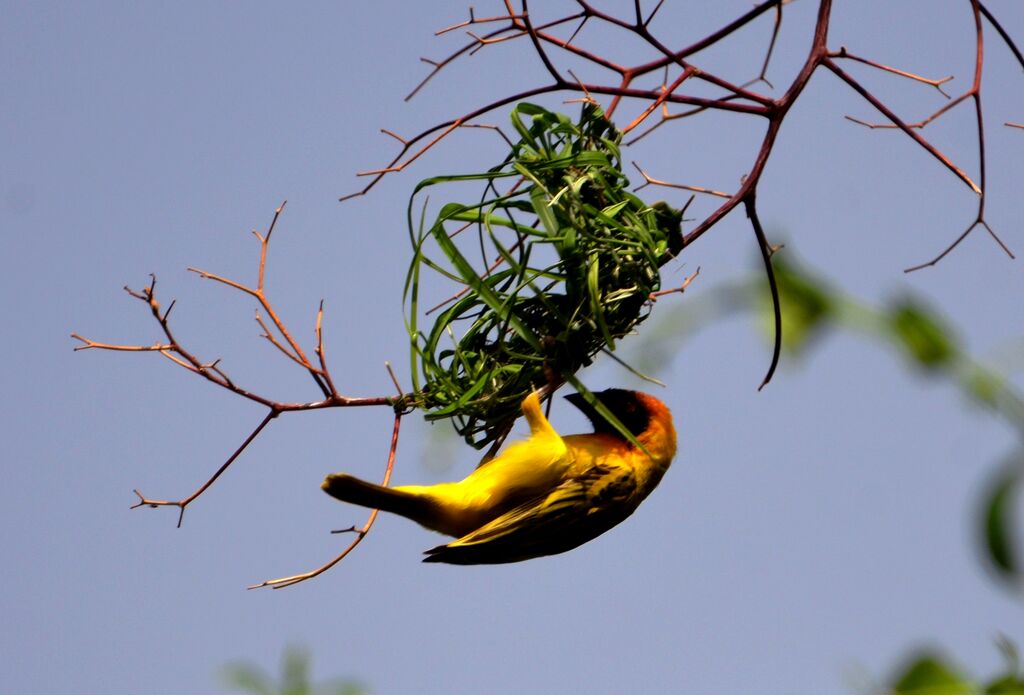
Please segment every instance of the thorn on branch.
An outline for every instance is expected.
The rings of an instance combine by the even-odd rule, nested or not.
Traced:
[[[471,5],[469,8],[469,19],[435,31],[434,35],[439,36],[464,27],[476,24],[492,23],[502,21],[514,21],[518,19],[518,16],[514,14],[495,16],[476,19],[474,9]]]
[[[886,65],[849,53],[845,46],[841,46],[838,51],[828,53],[829,57],[853,60],[877,69],[934,87],[938,91],[947,99],[953,98],[941,88],[945,84],[955,79],[953,75],[938,79],[931,79]]]
[[[400,136],[392,131],[381,127],[380,132],[381,132],[395,139],[405,146],[409,143],[405,139]]]
[[[831,59],[826,55],[819,63],[830,70],[843,81],[919,145],[927,151],[977,194],[982,196],[982,190],[968,175],[928,141],[917,133],[876,97],[845,72]],[[970,91],[950,102],[925,122],[932,120],[955,106],[968,97],[974,97],[977,102],[977,83]]]
[[[975,96],[973,90],[963,94],[945,105],[929,116],[915,123],[911,123],[905,124],[907,128],[914,129],[922,129],[932,122],[940,117],[968,98]],[[894,129],[902,127],[893,123],[873,123],[850,116],[845,116],[846,119],[872,129]]]
[[[396,389],[400,398],[404,393],[404,392],[390,362],[385,360],[385,366],[394,385]]]
[[[179,508],[179,515],[176,527],[181,528],[186,506],[193,498],[179,501],[157,500],[152,500],[147,498],[137,489],[133,489],[133,493],[139,498],[138,502],[130,506],[130,509],[135,509],[140,507],[147,506],[154,509],[163,506],[175,506]]]
[[[361,531],[355,525],[342,529],[337,529],[329,531],[332,534],[358,533]]]
[[[567,104],[574,103],[581,103],[588,104],[599,107],[601,106],[597,100],[593,98],[583,81],[570,69],[568,73],[577,83],[578,89],[583,93],[583,97],[564,100],[563,103]],[[608,111],[609,113],[613,110],[609,107]]]
[[[678,189],[729,199],[732,195],[724,192],[702,187],[673,183],[657,179],[650,176],[633,160],[632,164],[645,180],[645,183],[634,188],[634,192],[638,191],[650,185],[660,186]]]
[[[163,344],[157,343],[149,346],[137,345],[123,345],[100,343],[84,337],[76,333],[71,333],[70,337],[83,343],[84,344],[73,348],[75,352],[90,349],[96,349],[113,351],[136,352],[162,352],[170,350],[177,350],[176,346],[172,344]]]
[[[685,279],[681,286],[671,289],[654,292],[649,294],[649,299],[653,302],[657,301],[657,298],[675,293],[683,294],[688,287],[699,275],[701,268],[698,266],[694,273],[687,277]]]
[[[874,123],[849,115],[844,115],[845,119],[859,125],[872,129],[895,129],[898,127],[892,124]],[[922,122],[912,123],[907,124],[907,128],[912,128],[919,129],[923,127]]]

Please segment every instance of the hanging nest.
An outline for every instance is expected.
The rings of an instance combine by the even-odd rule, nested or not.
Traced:
[[[650,206],[628,191],[619,149],[621,135],[594,104],[584,105],[579,122],[525,102],[514,107],[510,118],[520,138],[502,164],[485,173],[431,178],[420,182],[410,201],[409,222],[414,252],[405,287],[407,324],[412,344],[413,382],[428,420],[452,418],[458,433],[479,449],[501,436],[518,414],[521,400],[537,386],[569,383],[585,391],[574,375],[600,352],[608,352],[650,314],[650,295],[660,288],[660,267],[682,249],[681,213],[660,202]],[[482,181],[479,203],[445,203],[430,223],[424,211],[413,225],[416,194],[440,185]],[[433,312],[421,306],[421,283],[429,273],[452,282],[450,298]]]

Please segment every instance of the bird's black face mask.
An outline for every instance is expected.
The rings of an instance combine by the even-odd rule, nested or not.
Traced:
[[[608,408],[611,413],[616,416],[629,432],[636,436],[646,431],[649,425],[650,415],[642,403],[638,399],[635,391],[620,389],[609,389],[604,391],[594,393],[595,397]],[[619,434],[617,430],[585,400],[581,394],[575,393],[564,397],[587,416],[597,433]]]

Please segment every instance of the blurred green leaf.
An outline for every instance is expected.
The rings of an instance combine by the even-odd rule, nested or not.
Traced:
[[[1005,673],[997,677],[986,686],[985,693],[992,695],[1024,695],[1024,677],[1021,673],[1019,655],[1016,645],[1005,636],[1001,635],[996,641],[1004,656],[1006,663]]]
[[[936,654],[926,653],[916,658],[903,669],[893,680],[890,692],[901,695],[964,695],[978,692],[976,686],[961,677],[953,667],[941,656]]]
[[[973,365],[964,377],[964,384],[969,395],[981,404],[990,407],[998,407],[999,398],[1006,390],[1006,381],[1005,377],[979,365]]]
[[[932,652],[923,652],[898,671],[891,684],[883,692],[887,695],[1024,695],[1024,678],[1020,675],[1015,646],[1003,637],[1000,644],[1006,661],[1004,671],[987,684],[983,685],[964,675],[943,656]]]
[[[265,671],[257,666],[246,663],[228,664],[222,671],[223,680],[231,689],[262,695],[368,695],[369,691],[359,684],[347,679],[337,679],[314,686],[310,681],[311,659],[307,650],[300,647],[288,646],[282,657],[282,676],[279,683]]]
[[[991,695],[1024,695],[1024,680],[1018,675],[1006,675],[992,682],[985,688],[984,693]]]
[[[802,353],[818,338],[834,319],[835,302],[826,283],[795,263],[784,254],[773,255],[773,267],[779,292],[782,318],[782,341],[783,349],[795,355]]]
[[[986,494],[983,505],[984,511],[983,516],[985,548],[994,568],[1005,578],[1020,580],[1021,574],[1018,553],[1018,532],[1014,510],[1016,499],[1024,468],[1024,453],[1022,453],[996,477]]]
[[[892,335],[914,362],[925,369],[932,370],[949,365],[956,356],[958,351],[952,331],[941,319],[938,315],[917,299],[905,298],[893,304],[889,311],[888,322]]]
[[[927,370],[929,376],[947,379],[975,403],[988,407],[1024,436],[1024,399],[1013,380],[991,366],[975,361],[961,350],[951,326],[922,300],[910,295],[885,307],[872,306],[831,286],[787,252],[773,256],[782,307],[784,348],[793,354],[808,350],[818,336],[833,328],[844,328],[876,341],[881,339],[897,346],[916,365]],[[668,366],[679,353],[679,336],[691,336],[702,328],[740,312],[758,311],[767,327],[772,316],[763,274],[760,270],[743,280],[714,288],[703,288],[700,294],[684,304],[679,304],[646,332],[641,346],[634,345],[640,367],[651,371]],[[1016,586],[1024,589],[1024,571],[1020,554],[1024,549],[1021,520],[1015,516],[1017,495],[1024,484],[1024,452],[985,494],[978,524],[980,548],[1002,579],[1011,579]]]
[[[276,695],[276,686],[272,677],[261,669],[249,664],[231,664],[223,668],[223,677],[226,684],[233,690],[238,690],[263,695]]]

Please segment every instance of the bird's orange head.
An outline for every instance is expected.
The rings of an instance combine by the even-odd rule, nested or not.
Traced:
[[[676,448],[676,435],[670,410],[662,401],[648,394],[630,390],[612,388],[594,394],[597,398],[654,457],[670,459],[674,456]],[[586,415],[594,428],[595,433],[604,433],[619,437],[619,432],[578,393],[566,395],[566,399]]]

